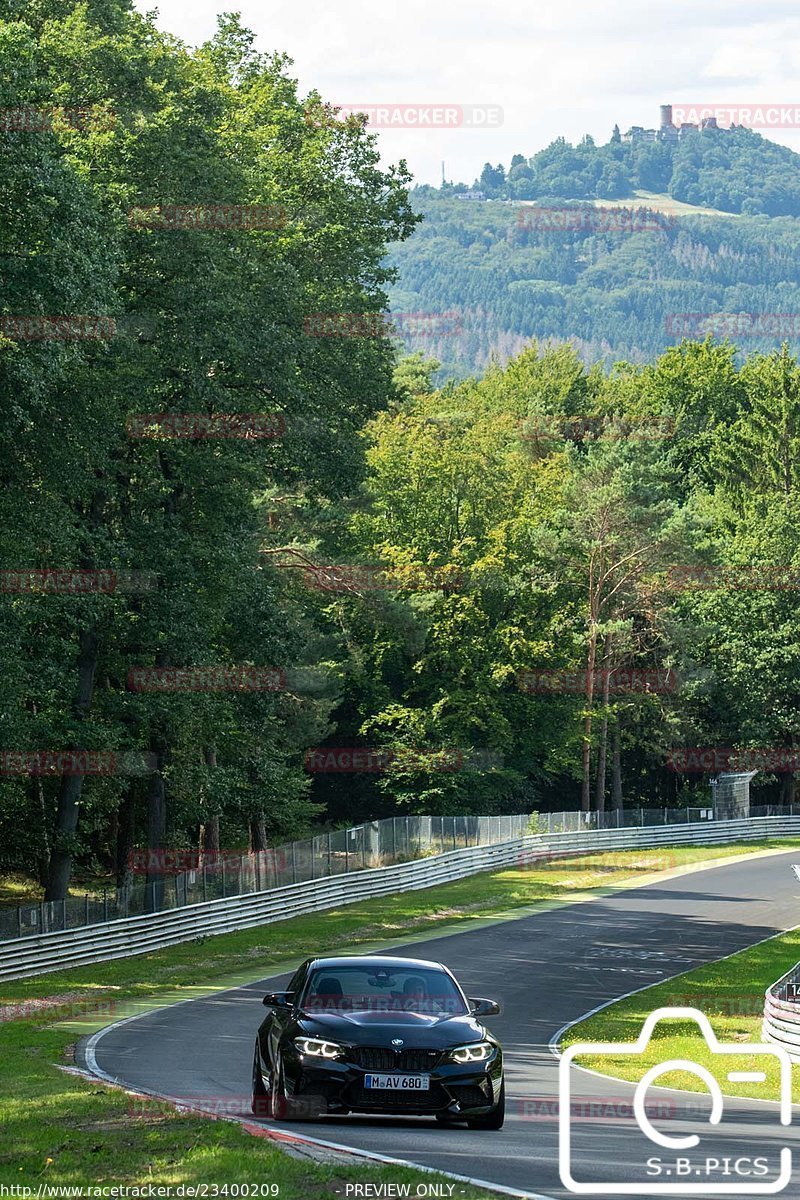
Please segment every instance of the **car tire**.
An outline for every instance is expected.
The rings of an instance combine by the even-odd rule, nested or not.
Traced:
[[[254,1115],[262,1117],[271,1117],[272,1109],[270,1093],[265,1084],[261,1068],[258,1043],[255,1043],[252,1076],[252,1097],[251,1108]]]
[[[271,1115],[274,1120],[283,1121],[310,1119],[319,1114],[312,1111],[307,1103],[294,1101],[286,1095],[280,1066],[276,1065],[273,1071],[270,1101],[271,1107]]]
[[[505,1115],[505,1085],[503,1079],[496,1105],[489,1113],[468,1119],[467,1123],[468,1129],[483,1130],[498,1130],[503,1127]]]

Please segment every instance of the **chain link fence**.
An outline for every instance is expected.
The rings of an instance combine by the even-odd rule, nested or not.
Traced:
[[[399,816],[323,834],[256,853],[199,854],[191,849],[134,852],[133,863],[141,876],[121,887],[55,901],[0,908],[0,940],[85,927],[139,914],[173,910],[194,904],[414,860],[472,846],[492,845],[531,833],[566,833],[688,823],[715,819],[712,807],[608,810],[604,813],[575,811],[493,816]],[[750,816],[800,815],[800,805],[751,807]],[[177,869],[188,861],[192,862],[191,869]]]
[[[133,870],[143,878],[133,878],[126,886],[59,900],[0,909],[0,940],[83,927],[126,917],[174,909],[201,902],[248,894],[296,883],[404,862],[471,846],[488,845],[522,836],[528,831],[530,818],[527,814],[503,816],[399,816],[327,833],[254,853],[229,852],[200,854],[188,848],[165,851],[135,851],[132,856]],[[189,861],[191,869],[179,869]]]

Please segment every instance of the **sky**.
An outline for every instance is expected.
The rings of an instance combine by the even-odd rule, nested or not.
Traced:
[[[624,132],[630,125],[657,126],[659,104],[793,105],[800,111],[800,7],[795,0],[665,0],[660,6],[635,0],[557,0],[496,0],[496,8],[473,0],[301,0],[278,0],[269,6],[256,0],[160,0],[158,24],[193,45],[213,35],[218,10],[235,7],[256,35],[258,50],[288,53],[302,96],[315,88],[328,102],[357,107],[380,104],[402,107],[404,126],[377,130],[384,165],[405,158],[417,182],[439,184],[444,161],[446,179],[472,183],[485,162],[508,164],[514,152],[529,156],[561,135],[574,143],[587,133],[605,143],[616,121]],[[800,151],[800,127],[760,129],[764,135]],[[143,12],[154,7],[154,0],[136,0]],[[465,107],[475,125],[462,124]],[[416,127],[426,121],[439,127]]]

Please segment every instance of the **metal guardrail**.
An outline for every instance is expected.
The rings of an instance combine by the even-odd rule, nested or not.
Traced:
[[[487,846],[471,847],[406,863],[308,881],[266,891],[186,906],[178,909],[112,921],[108,924],[21,938],[0,943],[0,980],[25,978],[66,968],[141,954],[185,941],[267,924],[301,914],[324,910],[371,897],[424,888],[508,865],[526,865],[581,852],[682,845],[705,845],[800,835],[800,817],[782,816],[559,834],[526,836]]]
[[[782,1047],[794,1061],[800,1061],[800,964],[797,964],[765,991],[764,1018],[762,1028],[762,1040],[772,1042]]]
[[[528,831],[529,814],[480,816],[471,814],[443,816],[407,815],[374,821],[255,852],[229,851],[200,853],[190,848],[174,847],[168,850],[132,850],[129,860],[130,878],[124,886],[93,895],[71,895],[61,900],[43,901],[12,907],[0,907],[0,941],[37,934],[62,932],[143,914],[152,914],[200,903],[378,867],[471,846],[483,846],[522,836]],[[580,827],[581,818],[592,814],[551,814],[554,829],[561,831]]]
[[[332,831],[258,852],[204,851],[176,847],[166,850],[132,850],[128,861],[132,874],[125,886],[55,900],[0,907],[0,942],[13,938],[71,930],[143,914],[149,914],[331,876],[351,873],[458,849],[507,841],[532,831],[533,815],[405,815]],[[633,808],[596,812],[568,811],[535,813],[536,831],[544,834],[688,823],[715,818],[713,808]],[[750,809],[750,816],[792,815],[800,805],[784,808]],[[727,819],[744,815],[730,812]]]

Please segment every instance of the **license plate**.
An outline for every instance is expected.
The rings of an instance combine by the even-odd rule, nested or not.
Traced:
[[[364,1085],[366,1089],[380,1090],[428,1091],[430,1086],[430,1075],[415,1074],[372,1074],[365,1075]]]

